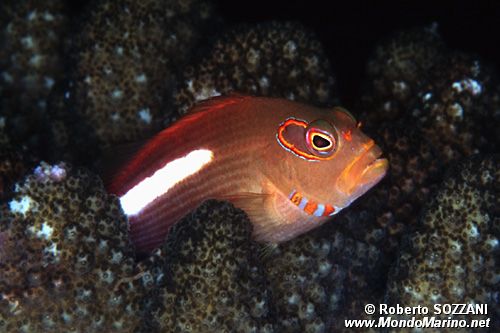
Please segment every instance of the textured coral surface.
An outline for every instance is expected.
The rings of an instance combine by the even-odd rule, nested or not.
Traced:
[[[255,25],[243,25],[232,29],[218,38],[210,49],[193,65],[189,66],[185,69],[175,96],[175,104],[179,113],[183,114],[198,101],[214,96],[236,92],[254,95],[280,97],[322,105],[326,105],[333,102],[335,94],[335,80],[331,71],[329,62],[323,49],[314,33],[297,23],[285,22],[271,22]]]
[[[452,174],[447,178],[434,198],[426,207],[421,223],[416,231],[410,234],[389,277],[386,298],[391,305],[412,306],[425,306],[432,309],[434,304],[490,304],[487,315],[464,316],[464,315],[453,316],[454,319],[491,319],[491,327],[498,327],[500,319],[500,307],[498,302],[500,275],[499,263],[500,259],[500,205],[500,172],[498,168],[500,157],[495,156],[482,159],[478,157],[469,160],[454,168]],[[475,332],[475,329],[463,329],[464,332]],[[456,327],[446,331],[456,332]],[[447,319],[448,315],[443,315],[439,318]]]
[[[160,291],[151,294],[150,305],[145,312],[151,315],[144,323],[141,331],[148,332],[154,328],[162,332],[275,332],[274,318],[271,306],[271,293],[259,260],[258,245],[251,240],[251,224],[243,211],[234,208],[231,204],[214,201],[207,201],[173,227],[163,247],[149,261],[149,268],[156,280],[162,280]]]
[[[144,295],[142,280],[132,280],[135,273],[134,251],[129,242],[126,222],[121,212],[117,199],[106,194],[99,179],[85,171],[72,169],[61,163],[54,165],[42,164],[21,183],[16,186],[15,194],[11,200],[2,205],[0,216],[0,332],[92,332],[114,331],[128,332],[140,319],[140,301]]]
[[[358,302],[365,302],[381,296],[381,287],[373,276],[379,275],[377,271],[380,259],[380,251],[374,247],[355,240],[338,231],[327,235],[320,231],[316,231],[280,246],[264,261],[264,266],[271,285],[279,324],[279,332],[307,332],[311,333],[337,331],[344,327],[342,319],[350,312],[351,308],[358,310]]]
[[[13,1],[7,0],[0,3],[0,125],[10,137],[13,144],[29,148],[32,154],[39,155],[45,148],[43,142],[48,127],[47,120],[47,107],[49,96],[55,84],[63,78],[64,60],[63,49],[68,27],[65,2],[59,0],[37,1]]]
[[[192,104],[210,96],[232,92],[278,96],[319,105],[337,104],[337,78],[331,69],[330,59],[314,32],[298,23],[268,22],[227,25],[216,15],[210,2],[202,0],[94,1],[68,13],[65,1],[6,1],[0,7],[0,332],[346,332],[343,319],[373,319],[363,313],[365,303],[386,303],[430,306],[436,302],[471,302],[488,304],[493,333],[499,330],[499,204],[498,157],[485,157],[499,147],[500,91],[497,73],[483,58],[449,48],[435,25],[399,32],[380,42],[369,60],[363,94],[351,108],[363,124],[363,130],[380,144],[391,165],[390,173],[378,186],[322,227],[280,246],[259,245],[251,240],[251,224],[243,212],[224,202],[209,201],[180,221],[171,231],[162,247],[146,258],[136,258],[117,199],[106,193],[98,176],[79,167],[95,165],[104,147],[111,147],[111,158],[119,160],[117,145],[146,137],[185,112]],[[331,52],[343,47],[335,40],[325,39]],[[447,168],[455,166],[453,173],[442,183]],[[74,162],[42,163],[42,158]]]
[[[380,145],[390,162],[390,170],[385,179],[357,205],[345,214],[349,231],[371,243],[385,244],[381,247],[393,255],[401,233],[416,223],[422,206],[436,190],[446,170],[462,158],[479,153],[496,153],[500,138],[494,127],[500,122],[500,87],[495,71],[480,58],[446,48],[435,25],[429,27],[400,32],[389,38],[378,46],[368,65],[368,78],[364,95],[358,108],[364,111],[360,116],[364,128]]]
[[[120,2],[110,1],[99,2],[91,12],[74,46],[76,62],[73,77],[74,86],[72,90],[76,111],[91,127],[102,144],[110,144],[130,141],[150,135],[159,129],[160,120],[167,109],[167,102],[175,76],[175,70],[185,62],[193,46],[199,37],[199,31],[204,21],[208,20],[211,11],[209,3],[201,0],[191,1],[175,1],[151,0],[138,2],[129,0]]]

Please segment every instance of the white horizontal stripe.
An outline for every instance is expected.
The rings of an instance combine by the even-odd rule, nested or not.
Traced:
[[[155,171],[153,175],[144,179],[121,197],[120,201],[125,214],[130,215],[138,214],[142,209],[157,198],[165,194],[176,184],[201,170],[204,166],[212,161],[214,156],[212,151],[204,149],[195,150],[182,157],[166,163],[163,167]]]

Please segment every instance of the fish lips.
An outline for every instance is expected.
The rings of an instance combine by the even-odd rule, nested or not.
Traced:
[[[357,158],[355,162],[346,168],[337,182],[337,190],[344,194],[346,197],[346,201],[349,203],[365,193],[379,182],[386,174],[390,164],[386,158],[381,158],[382,152],[380,148],[373,143]]]

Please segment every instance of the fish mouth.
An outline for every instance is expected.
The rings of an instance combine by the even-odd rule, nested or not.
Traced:
[[[366,144],[364,144],[364,151],[349,165],[346,168],[337,182],[337,189],[348,197],[350,201],[354,200],[363,194],[380,181],[386,174],[389,166],[387,158],[381,158],[382,154],[380,147],[378,147],[372,139]]]

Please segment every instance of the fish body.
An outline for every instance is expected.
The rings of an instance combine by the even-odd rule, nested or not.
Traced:
[[[191,113],[160,133],[146,144],[116,175],[108,190],[118,195],[129,220],[132,241],[141,252],[150,251],[162,243],[171,226],[205,200],[211,198],[227,200],[246,211],[254,228],[253,236],[258,241],[278,243],[291,239],[323,223],[373,186],[384,176],[387,169],[387,160],[378,158],[382,151],[356,127],[357,123],[348,112],[340,108],[321,109],[281,99],[240,96],[230,96],[212,99],[194,107]]]

